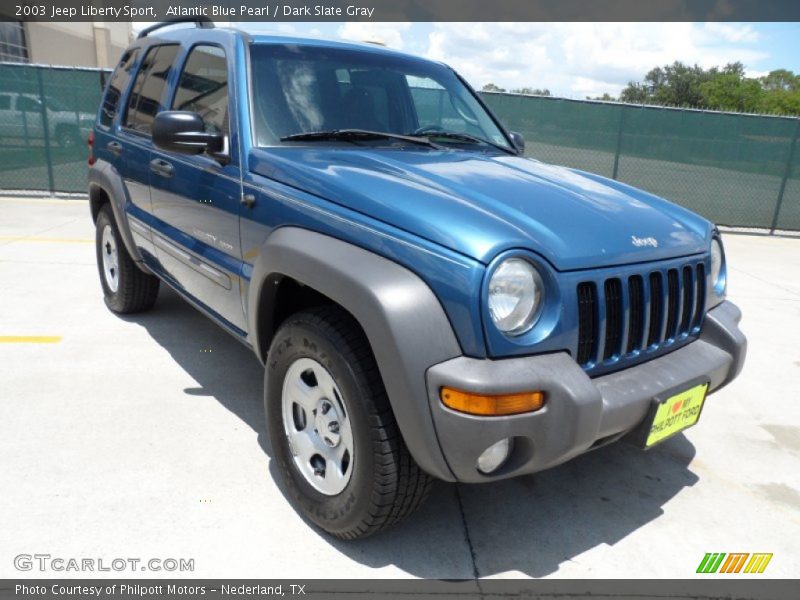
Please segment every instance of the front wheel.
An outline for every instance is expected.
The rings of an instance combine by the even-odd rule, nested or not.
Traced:
[[[276,334],[269,351],[265,376],[265,406],[273,460],[277,462],[282,480],[295,507],[307,518],[326,531],[341,539],[354,539],[375,533],[403,519],[419,506],[429,491],[431,480],[416,464],[406,448],[395,421],[370,347],[360,328],[348,314],[337,308],[326,307],[299,313],[288,319]]]

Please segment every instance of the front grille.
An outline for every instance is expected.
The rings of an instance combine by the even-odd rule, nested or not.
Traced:
[[[612,277],[596,281],[579,282],[577,286],[578,308],[578,335],[577,362],[587,369],[622,359],[636,357],[646,351],[654,351],[691,335],[701,324],[705,307],[705,279],[703,262],[698,262],[624,277]]]

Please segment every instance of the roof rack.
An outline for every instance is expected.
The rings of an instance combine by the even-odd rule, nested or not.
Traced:
[[[210,18],[202,16],[196,17],[178,17],[160,22],[146,28],[139,32],[137,39],[140,39],[159,29],[176,24],[181,23],[194,22],[198,28],[214,28],[214,23]]]

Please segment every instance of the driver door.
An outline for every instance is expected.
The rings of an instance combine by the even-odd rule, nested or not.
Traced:
[[[189,155],[166,151],[153,145],[150,154],[150,184],[152,208],[155,217],[153,229],[156,252],[163,269],[188,294],[243,335],[246,326],[241,298],[239,276],[242,261],[239,231],[239,217],[241,186],[238,152],[228,148],[228,160],[222,161],[205,154]],[[229,67],[224,50],[220,46],[200,44],[193,47],[184,61],[170,109],[196,112],[203,118],[206,130],[225,135],[229,145],[230,134],[228,81]]]

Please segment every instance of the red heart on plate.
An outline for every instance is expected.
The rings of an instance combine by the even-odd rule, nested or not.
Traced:
[[[681,407],[684,401],[680,400],[676,402],[675,402],[672,407],[672,413],[674,414],[678,412],[678,411]]]

